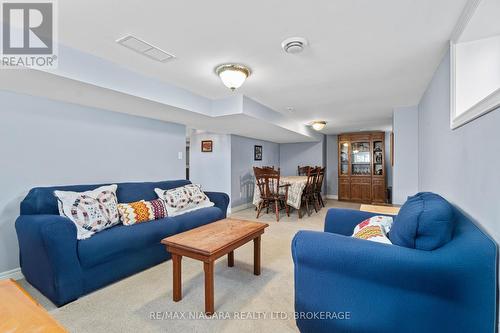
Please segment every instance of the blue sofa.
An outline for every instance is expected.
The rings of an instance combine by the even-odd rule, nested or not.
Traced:
[[[120,224],[100,232],[88,239],[77,240],[76,226],[67,218],[59,216],[57,201],[53,194],[54,190],[83,191],[94,189],[102,185],[84,185],[32,188],[21,204],[21,215],[16,221],[15,225],[19,243],[21,269],[27,281],[39,290],[55,304],[61,306],[108,284],[160,263],[171,258],[160,241],[165,237],[225,218],[229,200],[228,194],[209,192],[205,193],[216,206],[198,210],[182,215],[130,226]],[[169,189],[190,184],[186,179],[173,181],[132,183],[118,183],[117,195],[119,203],[156,199],[155,188]]]
[[[420,194],[416,201],[410,198],[395,219],[389,237],[393,243],[401,243],[402,236],[391,233],[407,233],[413,222],[418,221],[416,233],[422,235],[407,246],[384,244],[350,237],[355,226],[362,221],[377,214],[346,209],[330,209],[327,214],[323,232],[299,231],[292,241],[295,281],[295,307],[298,318],[296,322],[301,332],[333,332],[337,333],[350,332],[362,333],[379,332],[440,332],[496,332],[496,315],[497,279],[496,275],[497,245],[467,217],[440,197],[428,194]],[[443,225],[444,215],[453,215],[453,230]],[[319,312],[329,312],[328,316],[320,317]],[[430,233],[428,227],[437,228]],[[426,219],[433,221],[427,225]]]

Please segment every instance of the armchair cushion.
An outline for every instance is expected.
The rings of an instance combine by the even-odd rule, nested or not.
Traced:
[[[389,237],[392,243],[401,246],[422,250],[434,250],[442,246],[451,240],[454,228],[455,220],[452,206],[443,198],[436,194],[428,192],[422,192],[408,199],[401,209],[394,221]]]

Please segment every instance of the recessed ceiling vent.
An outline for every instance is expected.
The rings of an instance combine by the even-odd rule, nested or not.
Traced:
[[[127,35],[123,37],[116,40],[117,43],[147,57],[160,62],[165,62],[171,59],[175,58],[175,56],[169,53],[164,51],[157,47],[138,38],[131,35]]]
[[[291,54],[296,54],[302,52],[304,49],[308,44],[307,40],[305,38],[299,37],[291,37],[283,41],[281,45],[284,51]]]

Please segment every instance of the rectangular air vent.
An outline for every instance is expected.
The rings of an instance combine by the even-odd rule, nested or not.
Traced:
[[[169,53],[164,51],[157,47],[138,38],[131,35],[127,35],[115,41],[119,44],[130,49],[143,55],[154,60],[162,62],[166,62],[167,60],[175,58],[175,56]]]

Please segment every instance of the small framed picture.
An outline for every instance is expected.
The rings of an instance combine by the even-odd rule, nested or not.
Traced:
[[[201,141],[201,152],[212,152],[213,150],[213,141],[211,140],[203,140],[205,141]]]
[[[255,145],[254,148],[254,160],[257,161],[261,161],[262,159],[262,155],[263,151],[262,150],[262,146],[258,145]]]

